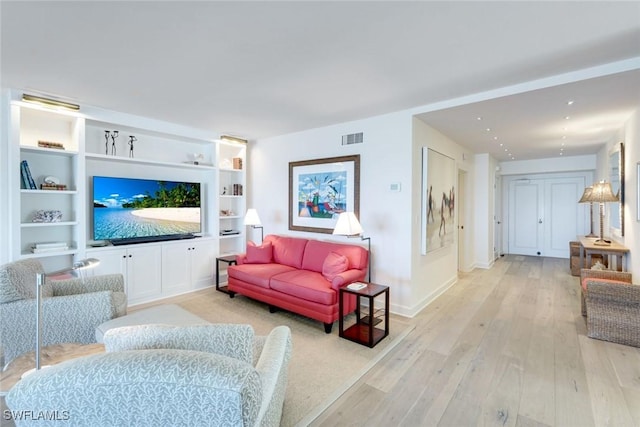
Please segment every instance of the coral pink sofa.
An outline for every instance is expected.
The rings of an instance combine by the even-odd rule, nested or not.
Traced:
[[[366,274],[369,255],[367,250],[361,246],[344,244],[308,239],[271,235],[267,235],[261,246],[247,245],[247,252],[237,256],[237,264],[228,268],[228,288],[232,296],[236,293],[267,303],[272,308],[277,307],[323,322],[325,326],[325,332],[330,333],[332,325],[339,317],[339,288],[350,283],[363,280]],[[355,297],[350,295],[345,299],[344,314],[352,312],[355,308]]]

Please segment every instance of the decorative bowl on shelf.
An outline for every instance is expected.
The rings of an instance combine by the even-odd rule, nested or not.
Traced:
[[[34,214],[32,222],[37,223],[47,223],[60,222],[62,218],[62,212],[58,210],[37,210]]]

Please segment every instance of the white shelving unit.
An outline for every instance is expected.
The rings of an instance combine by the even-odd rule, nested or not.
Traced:
[[[8,108],[7,152],[8,182],[1,185],[7,190],[10,207],[6,219],[9,238],[8,260],[39,258],[47,271],[68,267],[75,260],[89,256],[101,259],[102,263],[88,274],[96,274],[120,272],[124,274],[130,305],[214,285],[215,257],[244,251],[245,237],[243,218],[246,208],[244,191],[245,183],[246,144],[227,142],[208,137],[200,131],[150,119],[84,106],[77,113],[33,105],[21,100],[21,92],[9,91],[5,100]],[[194,182],[201,183],[201,209],[203,213],[200,234],[196,240],[146,243],[124,246],[93,247],[93,194],[92,184],[94,176],[104,176]],[[61,221],[46,223],[32,222],[37,210],[59,210],[62,214]],[[32,245],[43,242],[65,242],[69,249],[53,252],[32,253]],[[20,166],[23,160],[27,161],[37,189],[23,186]],[[42,190],[39,185],[51,175],[67,186],[66,190]],[[38,147],[38,141],[62,143],[64,149]],[[105,131],[119,131],[116,140],[106,138]],[[237,229],[238,234],[220,236],[220,230]],[[133,148],[129,143],[134,135]]]
[[[220,249],[220,256],[235,254],[244,252],[245,246],[246,232],[244,224],[244,217],[246,210],[246,195],[245,191],[246,177],[246,145],[241,143],[218,141],[217,149],[218,167],[218,190]],[[236,234],[225,234],[230,231]]]

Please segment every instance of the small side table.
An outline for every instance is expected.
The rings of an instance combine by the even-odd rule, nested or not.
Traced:
[[[216,258],[216,290],[231,295],[235,294],[228,290],[228,286],[224,285],[225,286],[220,286],[220,263],[226,263],[228,266],[237,264],[236,255],[229,255]]]
[[[350,289],[346,286],[341,287],[339,291],[339,336],[352,341],[372,348],[381,340],[389,335],[389,288],[388,286],[365,282],[360,282],[367,285],[363,288],[358,290]],[[356,323],[344,330],[344,318],[343,311],[345,294],[351,294],[357,296],[356,307]],[[385,302],[384,315],[384,329],[377,328],[376,325],[381,324],[383,320],[379,317],[375,317],[375,298],[384,294]],[[368,315],[361,317],[361,298],[366,298],[368,301]]]

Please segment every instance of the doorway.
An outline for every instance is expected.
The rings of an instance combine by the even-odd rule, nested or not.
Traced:
[[[508,231],[507,247],[510,254],[569,258],[569,242],[576,239],[578,235],[584,234],[585,226],[585,209],[578,202],[584,190],[587,177],[583,176],[563,177],[545,176],[530,178],[512,178],[506,186],[508,201],[507,205]]]

